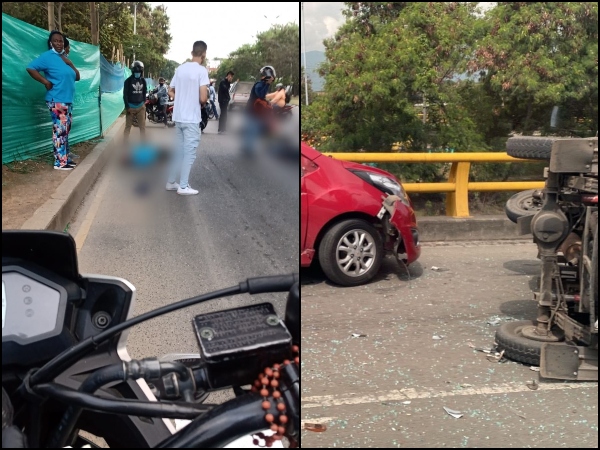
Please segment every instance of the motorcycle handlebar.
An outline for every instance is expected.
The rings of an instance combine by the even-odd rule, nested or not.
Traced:
[[[260,432],[272,426],[267,420],[265,415],[270,414],[277,418],[282,413],[277,410],[275,402],[271,402],[270,410],[263,409],[264,398],[255,393],[250,393],[215,407],[195,420],[178,433],[159,444],[158,448],[221,448],[242,437]],[[299,368],[298,364],[287,364],[280,367],[281,394],[286,406],[285,414],[288,419],[286,426],[286,434],[293,439],[298,439],[300,424],[300,391]]]
[[[276,414],[275,408],[265,411],[262,407],[263,398],[256,394],[250,394],[233,399],[214,408],[194,420],[184,428],[158,445],[156,448],[196,448],[200,445],[204,448],[222,448],[234,441],[245,436],[255,434],[270,427],[265,418],[266,413]]]

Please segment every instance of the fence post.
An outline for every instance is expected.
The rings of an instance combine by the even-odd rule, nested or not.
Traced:
[[[446,199],[446,215],[456,217],[469,217],[468,192],[468,187],[470,166],[470,162],[453,162],[451,168],[449,176],[449,182],[455,183],[455,191],[452,193],[448,193]]]

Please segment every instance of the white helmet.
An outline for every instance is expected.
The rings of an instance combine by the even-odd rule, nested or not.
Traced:
[[[271,78],[275,79],[276,77],[276,73],[275,69],[271,66],[264,66],[264,67],[260,69],[261,78],[271,77]]]

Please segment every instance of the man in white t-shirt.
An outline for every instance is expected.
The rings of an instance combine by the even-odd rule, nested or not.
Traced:
[[[207,69],[202,65],[206,58],[207,44],[201,40],[194,43],[191,62],[186,62],[177,68],[170,84],[169,94],[174,100],[173,120],[176,124],[177,148],[172,160],[166,189],[172,191],[176,190],[179,195],[193,195],[198,194],[198,190],[192,189],[188,182],[189,175],[196,156],[196,151],[200,142],[201,132],[199,125],[201,120],[201,105],[207,104],[208,96],[208,86],[210,82]],[[179,183],[175,182],[178,174],[180,175]]]

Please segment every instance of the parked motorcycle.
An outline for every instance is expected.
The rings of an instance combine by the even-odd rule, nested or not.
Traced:
[[[218,448],[228,446],[239,448],[238,438],[252,436],[252,446],[264,440],[266,445],[277,444],[285,437],[295,447],[299,436],[299,355],[300,311],[298,274],[248,279],[231,287],[181,301],[132,318],[136,292],[134,286],[123,278],[79,274],[75,241],[69,234],[47,231],[2,231],[2,270],[3,311],[2,346],[3,396],[3,447],[15,447],[25,435],[31,448],[98,446],[79,435],[82,430],[104,439],[110,448]],[[279,319],[270,302],[198,315],[191,320],[200,350],[198,355],[171,355],[161,358],[130,359],[127,350],[127,332],[132,326],[166,313],[213,299],[245,293],[254,294],[268,292],[289,292],[284,319]],[[232,387],[236,397],[220,405],[205,403],[207,392]]]
[[[515,221],[521,234],[532,234],[538,249],[538,257],[541,261],[541,274],[538,292],[534,292],[534,299],[539,303],[536,320],[509,322],[500,327],[496,334],[496,342],[506,357],[528,364],[539,365],[542,377],[567,380],[598,380],[598,147],[598,138],[559,138],[517,137],[507,141],[507,154],[519,158],[548,160],[545,187],[536,199],[535,212],[519,214]]]
[[[152,123],[159,124],[163,124],[162,118],[159,118],[158,103],[158,99],[157,94],[151,93],[146,95],[146,99],[145,103],[147,119]],[[166,108],[165,112],[167,119],[167,127],[173,127],[176,125],[173,121],[173,109],[174,101],[170,101],[166,103]],[[135,117],[133,121],[133,126],[139,126]]]
[[[158,97],[155,93],[151,93],[147,95],[146,103],[145,101],[147,117],[150,122],[157,124],[163,124],[162,119],[159,114],[159,104]],[[172,128],[175,124],[172,118],[174,102],[169,102],[166,104],[166,108],[165,112],[167,120],[167,126]]]

